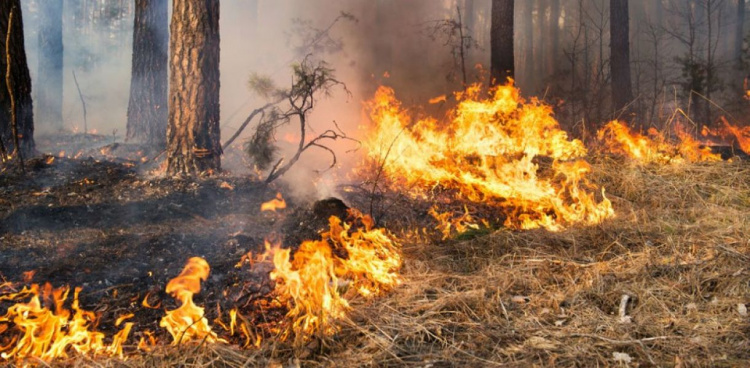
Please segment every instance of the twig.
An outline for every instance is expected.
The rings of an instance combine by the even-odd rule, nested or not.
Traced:
[[[567,337],[583,337],[597,339],[601,340],[608,343],[622,345],[639,344],[660,340],[665,340],[674,338],[678,338],[678,336],[659,336],[640,339],[622,340],[616,340],[608,338],[601,336],[590,334],[571,334]]]
[[[222,145],[222,149],[226,150],[242,132],[247,126],[254,118],[257,114],[265,112],[266,109],[272,106],[276,105],[283,100],[278,100],[273,102],[270,102],[263,106],[252,111],[251,113],[245,120],[235,133]]]
[[[6,74],[5,79],[10,101],[11,124],[11,128],[13,136],[14,146],[15,144],[14,151],[17,155],[21,171],[25,172],[22,150],[20,148],[18,133],[18,126],[15,102],[15,97],[12,89],[11,76],[10,40],[13,17],[13,9],[11,9],[8,21],[8,27],[6,37],[5,52],[6,50]]]
[[[87,134],[87,115],[86,104],[78,82],[76,76],[75,72],[76,71],[72,70],[73,78],[79,94],[80,99],[82,103],[83,109],[84,131],[84,136],[88,135]]]

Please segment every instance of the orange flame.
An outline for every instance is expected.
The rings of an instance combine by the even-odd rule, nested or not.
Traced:
[[[439,122],[431,117],[413,121],[409,113],[402,108],[392,89],[382,86],[367,105],[374,127],[363,144],[367,150],[371,162],[381,165],[391,182],[401,190],[408,190],[414,195],[427,194],[436,186],[457,190],[465,198],[478,203],[488,203],[505,209],[505,226],[525,229],[543,227],[554,231],[575,223],[594,224],[614,215],[610,202],[601,189],[602,199],[596,200],[596,190],[585,178],[591,167],[583,158],[588,152],[581,141],[569,138],[552,116],[552,108],[534,99],[525,101],[511,82],[493,89],[488,98],[480,98],[481,86],[474,85],[455,95],[459,105],[449,114],[449,121]],[[538,159],[550,158],[549,170],[540,168]]]
[[[362,228],[353,229],[351,224],[343,223],[338,217],[332,216],[329,220],[330,229],[321,234],[322,240],[303,242],[292,257],[291,249],[280,249],[279,245],[266,242],[266,253],[260,258],[270,256],[275,267],[271,274],[271,279],[276,281],[276,291],[280,300],[288,306],[289,328],[281,334],[284,339],[294,336],[295,342],[300,343],[306,340],[310,335],[330,334],[337,331],[336,321],[345,318],[350,307],[351,293],[367,297],[377,295],[394,287],[401,282],[398,272],[402,262],[398,246],[384,229],[373,229],[374,222],[368,217],[352,209],[352,215],[362,224]]]
[[[173,338],[173,345],[199,340],[204,340],[208,342],[226,342],[218,338],[209,325],[207,320],[204,316],[204,308],[196,306],[193,301],[193,295],[200,292],[200,282],[206,280],[209,274],[210,268],[208,264],[203,258],[195,257],[189,259],[182,272],[167,284],[166,291],[181,302],[180,308],[166,312],[166,316],[160,321],[159,325],[166,328]]]
[[[268,201],[261,204],[261,211],[274,211],[274,212],[278,209],[282,209],[286,208],[286,203],[282,196],[283,195],[279,192],[274,199]]]
[[[675,134],[679,140],[679,144],[672,144],[659,132],[653,128],[649,129],[648,137],[633,131],[622,121],[611,121],[598,131],[597,136],[606,151],[628,157],[642,163],[662,162],[661,163],[686,161],[690,162],[717,161],[721,160],[720,155],[712,153],[709,147],[704,146],[690,135],[679,123],[675,125]]]
[[[0,318],[0,326],[10,326],[9,330],[15,333],[9,345],[0,348],[0,359],[8,361],[35,358],[48,362],[54,359],[68,357],[68,353],[73,351],[79,354],[122,356],[122,345],[126,341],[132,327],[132,323],[126,323],[125,327],[116,334],[111,344],[104,344],[104,334],[93,330],[96,323],[96,315],[92,312],[80,309],[78,299],[80,288],[75,289],[71,307],[72,311],[65,308],[64,304],[68,297],[70,288],[66,287],[55,289],[49,284],[45,284],[40,293],[38,284],[34,284],[17,293],[1,297],[0,300],[16,301],[30,298],[28,302],[20,302],[8,308],[7,313]],[[54,310],[43,306],[42,300],[50,300],[54,303]]]

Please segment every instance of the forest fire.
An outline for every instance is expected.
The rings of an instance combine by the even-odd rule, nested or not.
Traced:
[[[559,230],[574,223],[595,224],[615,215],[601,188],[601,199],[596,199],[598,190],[585,179],[590,166],[583,158],[588,152],[581,141],[569,138],[552,116],[552,108],[534,99],[527,101],[520,97],[519,92],[511,83],[491,89],[489,98],[480,97],[482,89],[478,84],[456,94],[458,106],[449,113],[448,121],[442,122],[432,118],[414,120],[397,99],[393,90],[382,86],[367,106],[375,126],[364,144],[372,163],[381,166],[394,187],[418,196],[428,195],[437,187],[455,191],[457,196],[476,203],[490,204],[497,208],[501,208],[505,227],[528,229],[541,227],[551,230]]]

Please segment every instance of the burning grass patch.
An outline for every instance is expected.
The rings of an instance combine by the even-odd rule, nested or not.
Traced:
[[[605,188],[617,216],[594,226],[574,225],[555,233],[542,229],[519,231],[487,226],[457,238],[454,234],[445,239],[428,213],[433,204],[387,192],[388,205],[379,220],[393,231],[403,242],[402,284],[377,299],[354,295],[348,301],[350,312],[333,335],[318,335],[301,344],[268,336],[256,347],[200,343],[182,346],[168,346],[169,335],[161,330],[160,343],[149,352],[137,352],[135,338],[124,344],[126,360],[76,356],[52,364],[64,366],[234,367],[253,366],[556,366],[689,365],[740,366],[750,360],[750,319],[741,308],[750,302],[750,216],[750,166],[743,162],[682,163],[669,165],[639,164],[608,156],[590,157],[592,183]],[[185,241],[196,242],[233,229],[225,224],[240,208],[230,206],[231,212],[218,207],[214,212],[185,216],[168,224],[188,235]],[[100,304],[82,296],[82,308],[120,310],[130,302],[124,287],[120,299],[110,297]],[[218,259],[239,257],[219,242],[215,253],[205,254],[218,273],[228,272]],[[196,304],[205,305],[208,322],[215,323],[217,293],[197,294]],[[175,264],[151,285],[161,290],[166,284],[166,277],[177,275],[184,260],[170,256]],[[112,245],[127,253],[137,230],[121,224],[125,240]],[[268,229],[272,226],[257,213],[240,218],[251,228]],[[241,182],[233,182],[234,192],[215,186],[215,199],[235,198],[236,191],[246,190]],[[369,197],[352,193],[349,203],[366,209]],[[260,200],[272,198],[275,192],[269,192],[241,205],[260,209]],[[154,332],[163,310],[148,310]],[[194,198],[171,195],[169,200],[178,205],[190,203]],[[205,290],[219,290],[224,284],[209,277]],[[56,262],[73,262],[73,257],[47,258],[52,270]],[[171,230],[153,225],[147,232],[165,231],[154,238],[169,236]],[[213,233],[197,239],[189,230],[210,229]],[[22,239],[21,232],[5,236],[15,242]],[[182,208],[177,214],[189,211],[189,207],[163,206],[167,209]],[[457,214],[463,213],[461,202],[454,203]],[[93,232],[86,237],[86,244],[96,240]],[[187,245],[179,254],[197,251]],[[139,304],[148,286],[135,299]],[[52,236],[32,231],[29,236]],[[225,333],[216,324],[212,325],[220,335]],[[93,197],[105,187],[90,191]],[[150,301],[158,302],[160,295],[153,295]],[[209,181],[201,187],[214,187]]]

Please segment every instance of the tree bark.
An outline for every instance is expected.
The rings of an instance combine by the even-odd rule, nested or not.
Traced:
[[[169,40],[168,25],[168,0],[136,0],[133,37],[133,48],[130,96],[127,114],[127,139],[144,142],[154,149],[164,149],[166,142],[167,119],[168,106],[167,102],[168,94],[167,88],[168,82],[168,44]]]
[[[734,54],[734,58],[737,64],[737,66],[741,67],[743,63],[743,55],[744,33],[745,7],[745,0],[737,0],[737,14],[735,34]]]
[[[514,41],[513,37],[514,9],[514,0],[492,0],[491,28],[491,73],[492,83],[496,83],[501,84],[506,82],[507,78],[514,78]]]
[[[172,18],[170,29],[170,51],[169,104],[167,140],[167,173],[192,175],[207,171],[220,169],[220,156],[222,152],[220,143],[219,74],[220,41],[219,32],[219,0],[174,0]]]
[[[554,76],[557,72],[557,66],[559,65],[560,49],[560,35],[561,31],[559,25],[560,16],[561,12],[560,7],[560,0],[551,0],[550,9],[549,28],[548,35],[550,42],[549,48],[550,54],[547,59],[548,66],[547,67],[547,76]]]
[[[615,111],[621,111],[633,100],[631,76],[630,63],[629,38],[629,25],[628,0],[610,0],[610,49],[611,47],[610,58],[612,95],[613,107]],[[620,115],[627,120],[626,113]]]
[[[0,5],[0,47],[0,72],[2,76],[0,84],[0,137],[9,153],[15,151],[15,145],[12,130],[11,97],[8,92],[5,76],[7,69],[6,40],[8,29],[8,23],[11,10],[13,14],[8,47],[11,64],[11,89],[15,103],[15,111],[18,133],[20,152],[26,157],[33,155],[35,147],[33,136],[34,129],[33,120],[33,104],[31,94],[31,82],[24,45],[23,23],[20,0],[1,0]]]
[[[63,38],[62,34],[63,0],[46,0],[38,2],[40,9],[40,29],[38,35],[38,42],[39,58],[37,75],[35,83],[36,89],[37,121],[44,125],[62,128],[63,74]]]
[[[524,11],[524,33],[523,37],[525,41],[525,49],[524,51],[525,59],[521,66],[521,72],[525,79],[523,85],[528,88],[529,93],[534,88],[535,76],[535,67],[536,61],[534,57],[534,46],[535,44],[534,39],[535,35],[534,28],[534,1],[523,1]]]

